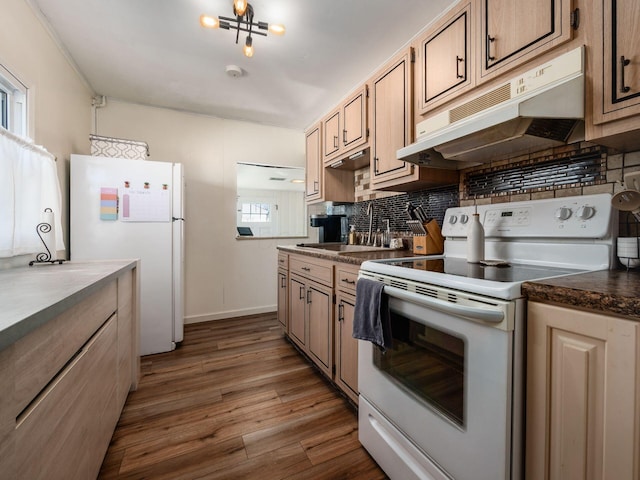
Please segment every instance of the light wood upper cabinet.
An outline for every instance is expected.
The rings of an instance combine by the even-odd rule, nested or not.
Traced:
[[[463,2],[462,8],[456,9],[442,19],[417,40],[416,47],[417,66],[416,71],[416,93],[418,97],[417,106],[419,114],[424,114],[431,109],[453,98],[474,85],[472,38],[472,15],[471,4]]]
[[[593,57],[595,73],[593,78],[594,90],[594,124],[600,124],[640,114],[640,28],[640,3],[635,0],[617,0],[607,1],[597,0],[594,13],[598,23],[593,35],[595,39],[603,40],[602,44],[595,44]]]
[[[307,203],[315,203],[324,201],[353,202],[355,197],[354,180],[353,172],[342,170],[330,169],[332,168],[325,169],[322,154],[323,150],[322,145],[322,123],[317,123],[305,132],[306,140],[306,192],[305,196]]]
[[[536,57],[572,38],[571,0],[541,0],[534,2],[527,0],[480,0],[481,6],[480,53],[482,60],[480,64],[480,80],[485,79],[496,72],[502,73]]]
[[[610,66],[609,75],[604,76],[605,91],[611,92],[609,100],[611,105],[606,107],[608,111],[620,108],[619,104],[624,102],[624,105],[640,105],[640,31],[638,27],[640,23],[640,3],[636,0],[614,0],[605,2],[604,19],[606,28],[605,35],[605,49],[604,64]]]
[[[411,143],[413,137],[412,92],[413,84],[412,79],[413,51],[410,47],[384,66],[374,77],[372,81],[372,141],[371,174],[373,188],[382,181],[405,176],[412,173],[413,165],[397,159],[396,154],[397,150]]]
[[[450,170],[420,167],[397,159],[397,150],[410,144],[413,140],[414,123],[413,110],[413,67],[414,61],[413,50],[410,46],[387,64],[371,79],[372,101],[372,131],[370,169],[371,187],[375,190],[408,191],[431,187],[457,184],[459,179],[457,170]]]
[[[324,164],[328,165],[349,155],[359,149],[366,148],[368,140],[368,88],[366,84],[351,94],[322,120],[323,130]]]
[[[578,478],[583,479],[627,479],[638,478],[638,453],[640,449],[640,413],[637,407],[640,401],[640,367],[637,360],[640,353],[640,323],[619,318],[534,302],[528,302],[526,430],[526,480],[534,480]]]
[[[321,188],[322,179],[321,138],[321,124],[318,123],[306,131],[306,199],[307,201],[320,200],[322,195]]]
[[[364,85],[354,93],[343,103],[342,110],[344,122],[344,128],[342,134],[342,146],[345,154],[365,144],[368,140],[368,86]]]
[[[340,119],[340,109],[337,109],[330,113],[323,121],[323,136],[324,140],[323,145],[323,159],[326,161],[336,156],[340,149],[341,126]]]

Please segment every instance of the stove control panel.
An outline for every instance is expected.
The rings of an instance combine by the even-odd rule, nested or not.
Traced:
[[[549,199],[476,206],[485,232],[485,237],[526,238],[605,238],[608,234],[613,213],[610,194],[592,195]],[[447,210],[443,224],[443,236],[448,237],[465,237],[469,223],[468,220],[476,207],[455,207]]]

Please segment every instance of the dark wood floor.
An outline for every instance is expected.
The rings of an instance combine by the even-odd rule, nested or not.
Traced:
[[[100,472],[100,479],[321,479],[386,479],[385,475],[357,441],[357,414],[344,398],[283,338],[274,313],[260,316],[187,325],[183,344],[173,352],[143,357],[141,382],[137,391],[130,394]]]

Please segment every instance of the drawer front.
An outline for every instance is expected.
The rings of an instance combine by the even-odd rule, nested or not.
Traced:
[[[350,268],[338,266],[337,265],[336,270],[335,284],[337,289],[350,293],[355,294],[356,284],[358,276],[359,268]]]
[[[118,418],[115,397],[117,318],[109,320],[80,352],[39,395],[34,403],[18,417],[15,433],[15,447],[17,478],[32,479],[75,479],[96,478]]]
[[[18,411],[24,409],[31,401],[64,366],[100,327],[117,309],[117,289],[115,280],[109,284],[36,330],[19,340],[15,345],[15,398]]]
[[[289,255],[284,253],[278,253],[278,268],[281,268],[288,269],[289,265]]]
[[[295,273],[299,275],[324,284],[328,286],[333,286],[333,271],[332,264],[323,262],[321,260],[315,261],[296,256],[291,256],[289,260],[290,269],[291,273]]]

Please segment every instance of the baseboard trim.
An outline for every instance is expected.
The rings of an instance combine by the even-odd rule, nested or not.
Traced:
[[[277,305],[271,305],[260,307],[225,311],[223,312],[213,313],[202,315],[184,316],[184,324],[200,323],[215,320],[220,320],[238,317],[241,317],[259,314],[269,313],[277,311]]]

